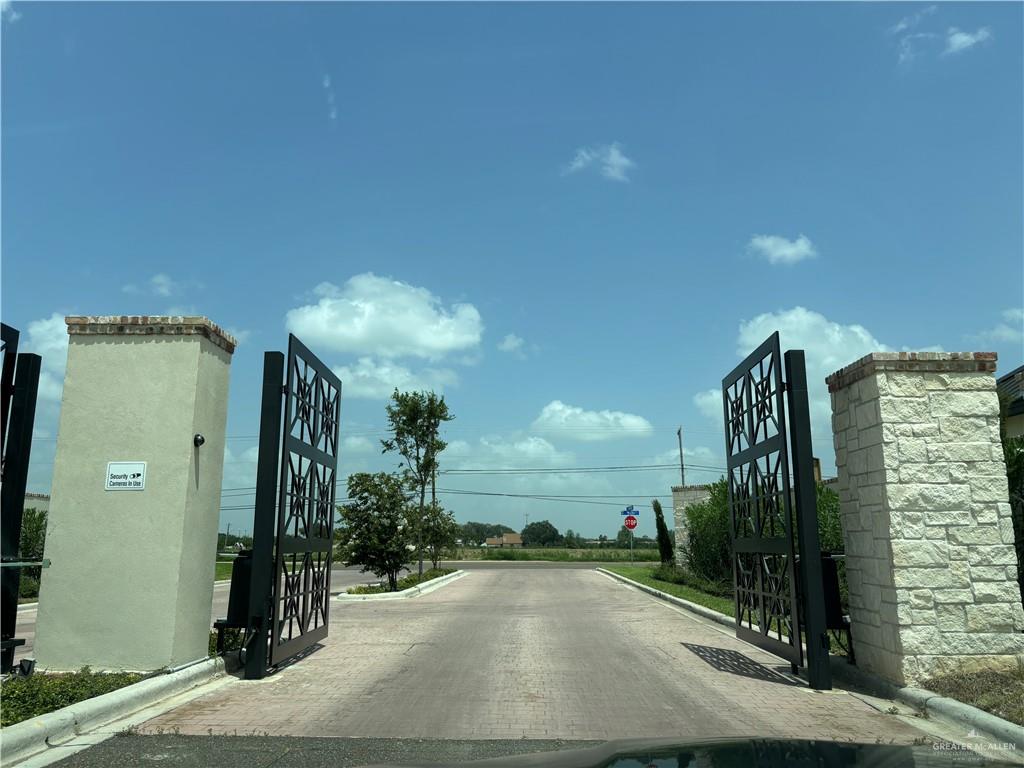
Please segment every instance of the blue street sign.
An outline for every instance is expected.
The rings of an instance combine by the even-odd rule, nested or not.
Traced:
[[[629,505],[626,509],[621,512],[621,516],[638,515],[640,512],[634,509],[633,505]]]

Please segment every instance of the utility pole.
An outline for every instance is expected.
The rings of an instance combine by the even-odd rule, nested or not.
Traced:
[[[224,549],[228,549],[230,545],[229,541],[231,524],[228,522],[225,536],[225,540]]]
[[[677,435],[679,443],[679,454],[681,477],[681,484],[685,487],[685,472],[683,450],[682,431],[683,429],[681,425],[677,431]]]

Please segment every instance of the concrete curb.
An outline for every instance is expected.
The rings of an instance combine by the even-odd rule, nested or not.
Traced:
[[[843,657],[831,656],[830,661],[833,676],[842,681],[868,690],[879,696],[902,702],[926,714],[937,714],[967,727],[976,729],[997,740],[1013,743],[1019,749],[1024,748],[1024,728],[977,708],[924,689],[897,686],[850,664]],[[708,608],[671,595],[599,567],[598,571],[662,599],[730,628],[736,626],[733,618]]]
[[[735,623],[733,618],[703,606],[669,594],[657,589],[633,580],[603,568],[597,568],[596,570],[647,593],[671,603],[675,604],[712,621],[733,628]]]
[[[26,759],[60,743],[149,706],[161,700],[184,692],[223,674],[229,669],[223,658],[213,658],[192,665],[177,672],[148,678],[134,684],[7,727],[0,730],[0,749],[5,766]]]
[[[450,574],[436,578],[424,583],[398,592],[373,594],[350,594],[344,593],[337,595],[334,599],[341,602],[356,602],[410,598],[429,593],[459,578],[468,575],[468,571],[458,570]]]
[[[901,687],[847,663],[844,658],[833,656],[830,661],[834,678],[866,690],[876,695],[898,701],[914,708],[927,715],[934,714],[955,722],[969,729],[973,728],[998,741],[1013,743],[1020,749],[1024,749],[1024,728],[972,706],[925,689],[910,687]]]

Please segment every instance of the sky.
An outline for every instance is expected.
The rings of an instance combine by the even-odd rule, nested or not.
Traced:
[[[874,350],[995,350],[1003,373],[1024,359],[1022,5],[1018,3],[644,4],[37,3],[1,2],[2,316],[44,360],[28,490],[47,492],[53,467],[67,342],[65,314],[202,314],[229,330],[240,342],[232,362],[221,525],[250,530],[255,468],[262,352],[285,349],[289,331],[301,337],[343,380],[341,473],[392,470],[397,460],[381,455],[386,399],[394,387],[443,391],[452,413],[438,486],[457,519],[521,525],[541,518],[589,536],[615,535],[626,503],[641,509],[639,534],[654,534],[651,498],[671,507],[670,486],[679,482],[677,428],[683,426],[687,483],[709,482],[723,474],[720,379],[772,331],[807,355],[814,453],[834,472],[825,375]],[[543,473],[455,474],[459,470],[549,470]],[[564,472],[612,465],[629,471]]]

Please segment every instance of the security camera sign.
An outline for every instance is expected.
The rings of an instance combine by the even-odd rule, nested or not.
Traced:
[[[123,461],[121,462],[108,462],[105,486],[106,491],[144,490],[146,477],[146,462],[134,461]]]

